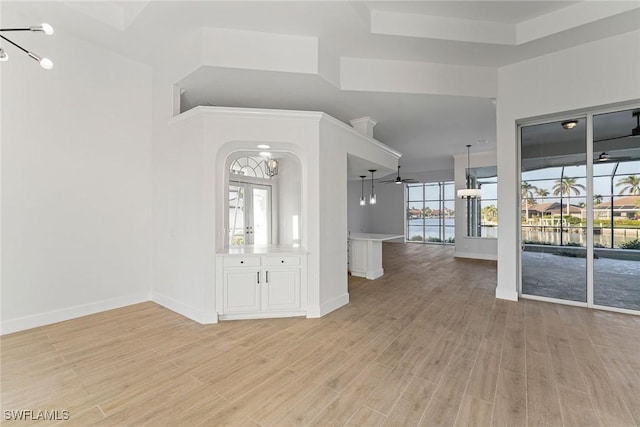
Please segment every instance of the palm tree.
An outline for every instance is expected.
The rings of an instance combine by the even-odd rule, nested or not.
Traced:
[[[572,192],[577,196],[581,194],[579,190],[586,190],[586,187],[584,185],[577,183],[577,178],[564,177],[564,178],[556,180],[553,189],[553,195],[558,196],[567,195],[567,215],[570,215],[570,196]]]
[[[535,191],[535,195],[539,197],[540,197],[540,201],[543,202],[545,197],[549,195],[549,191],[543,188],[537,188]]]
[[[483,208],[481,212],[482,212],[482,218],[483,222],[492,222],[496,223],[497,221],[497,208],[496,206],[492,204]]]
[[[602,203],[603,199],[603,196],[599,194],[595,194],[593,198],[594,204],[598,204]]]
[[[529,200],[533,198],[534,191],[537,191],[537,187],[531,184],[524,180],[521,184],[521,195],[524,200],[525,204],[525,218],[527,222],[529,221],[528,208],[529,204]]]
[[[624,186],[625,187],[621,190],[621,194],[624,194],[626,192],[631,195],[640,195],[640,176],[633,174],[617,180],[616,187]]]

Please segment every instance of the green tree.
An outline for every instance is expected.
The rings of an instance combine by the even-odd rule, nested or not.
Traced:
[[[535,195],[540,198],[540,201],[543,202],[545,197],[546,197],[550,194],[549,191],[543,188],[537,188],[535,191]]]
[[[553,195],[560,196],[567,195],[567,215],[570,215],[570,200],[571,192],[577,196],[581,194],[581,190],[586,190],[585,186],[581,184],[577,183],[577,178],[566,177],[561,179],[556,180],[553,187]]]
[[[640,195],[640,176],[633,174],[622,178],[616,183],[616,187],[622,187],[621,194],[627,193],[631,195]]]
[[[492,204],[483,208],[481,212],[483,222],[490,222],[497,223],[497,208],[496,206]]]
[[[531,184],[524,180],[521,184],[521,196],[524,201],[525,205],[525,218],[528,223],[529,220],[528,209],[531,199],[533,199],[534,192],[537,191],[537,187]]]

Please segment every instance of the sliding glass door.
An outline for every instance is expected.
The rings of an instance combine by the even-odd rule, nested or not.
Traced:
[[[593,216],[594,249],[593,300],[594,306],[603,306],[634,310],[640,310],[640,127],[637,127],[640,113],[640,109],[594,115],[593,120],[594,129],[593,142],[594,161],[593,168],[593,187],[594,191]],[[615,130],[610,128],[611,122],[616,124]],[[636,128],[636,136],[632,135]]]
[[[526,297],[562,301],[594,307],[630,310],[640,310],[640,201],[640,129],[637,108],[554,121],[520,126],[521,183],[521,275],[520,294]]]
[[[521,258],[522,294],[585,303],[587,302],[587,285],[586,216],[585,212],[586,188],[586,118],[573,120],[571,128],[561,121],[521,127],[521,228],[522,250]]]

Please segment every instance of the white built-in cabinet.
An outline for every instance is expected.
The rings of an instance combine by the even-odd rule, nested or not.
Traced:
[[[217,267],[216,293],[217,311],[220,319],[240,319],[299,316],[306,315],[307,285],[306,269],[307,261],[307,253],[245,254],[225,254],[217,255],[216,263]]]

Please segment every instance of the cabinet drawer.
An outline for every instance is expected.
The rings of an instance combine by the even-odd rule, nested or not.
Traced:
[[[232,256],[226,256],[223,263],[224,267],[249,267],[260,266],[260,257]]]
[[[269,256],[263,258],[263,266],[296,266],[300,265],[300,256]]]

